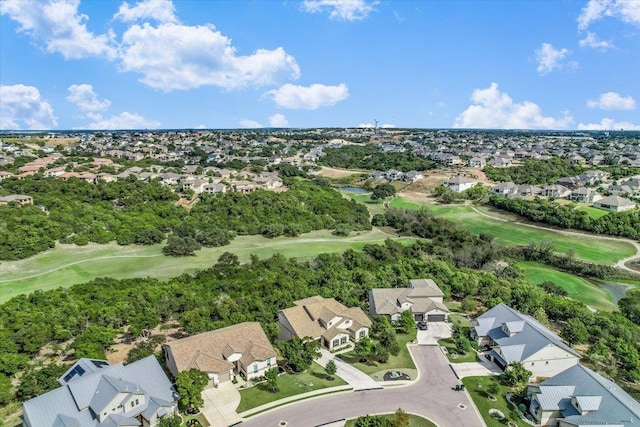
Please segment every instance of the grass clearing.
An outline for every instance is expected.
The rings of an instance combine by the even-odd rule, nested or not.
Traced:
[[[348,384],[340,378],[334,375],[334,380],[329,381],[323,367],[314,362],[308,370],[299,374],[283,374],[278,377],[278,393],[272,393],[261,388],[260,385],[245,389],[240,390],[241,400],[240,404],[236,412],[240,413],[277,400],[292,396],[326,388],[340,386]]]
[[[409,350],[406,345],[416,338],[417,330],[413,330],[407,334],[401,334],[397,333],[396,337],[401,349],[397,356],[390,355],[389,360],[385,363],[381,363],[373,360],[365,362],[359,362],[359,356],[352,352],[340,355],[341,359],[370,376],[377,381],[382,381],[384,373],[390,370],[401,370],[409,375],[413,379],[415,378],[417,371]]]
[[[409,414],[409,427],[438,427],[434,423],[427,419],[413,414]],[[380,416],[392,422],[396,419],[395,414],[384,414]],[[345,427],[356,427],[356,419],[351,419],[346,422]]]
[[[447,349],[447,359],[452,363],[457,363],[476,362],[478,358],[477,353],[472,350],[466,352],[461,355],[459,351],[456,347],[454,340],[451,338],[444,339],[438,340],[438,344],[443,347]]]
[[[354,232],[348,237],[333,236],[329,230],[316,231],[293,238],[282,237],[270,239],[259,236],[237,236],[230,245],[213,248],[204,248],[194,256],[177,258],[165,257],[160,250],[164,244],[148,246],[120,246],[114,243],[104,245],[90,244],[86,246],[66,245],[59,244],[53,249],[24,260],[0,262],[0,304],[16,295],[32,292],[39,289],[46,290],[87,282],[100,277],[111,277],[117,279],[137,277],[151,277],[164,280],[183,274],[212,267],[223,252],[231,252],[237,255],[241,262],[248,262],[252,253],[261,258],[267,258],[277,253],[302,260],[311,259],[321,253],[342,252],[348,249],[360,250],[367,244],[379,244],[390,238],[408,244],[415,242],[415,238],[402,238],[375,228],[369,231]]]
[[[512,391],[508,388],[500,384],[497,378],[489,376],[483,376],[479,377],[467,377],[462,379],[462,381],[479,411],[483,419],[488,427],[503,427],[507,424],[507,420],[515,423],[520,427],[528,427],[529,425],[520,419],[518,411],[513,408],[506,399],[506,393]],[[498,383],[499,389],[496,402],[489,400],[488,395],[486,391],[490,383]],[[489,414],[489,409],[496,409],[502,412],[506,418],[504,421],[499,421]]]
[[[602,209],[595,208],[590,206],[584,206],[578,209],[578,210],[587,212],[588,215],[593,219],[597,219],[602,217],[608,215],[609,212]]]
[[[543,264],[522,261],[517,263],[518,267],[524,270],[525,278],[530,282],[537,285],[545,281],[551,281],[566,290],[569,297],[597,309],[607,311],[612,311],[617,309],[617,305],[613,302],[610,294],[605,290],[600,288],[583,278],[551,268]]]
[[[475,210],[469,205],[456,204],[446,205],[439,204],[426,200],[422,203],[408,200],[399,197],[390,202],[391,207],[417,210],[423,207],[437,216],[457,222],[475,234],[485,233],[494,237],[497,242],[509,246],[520,246],[547,241],[552,242],[557,253],[564,254],[571,250],[575,257],[587,261],[603,264],[613,264],[626,257],[634,255],[636,251],[634,247],[626,242],[604,239],[589,235],[565,235],[559,232],[531,227],[514,223],[518,219],[512,215],[505,215],[482,208],[477,208],[481,213]],[[501,221],[482,214],[508,219],[506,221]]]

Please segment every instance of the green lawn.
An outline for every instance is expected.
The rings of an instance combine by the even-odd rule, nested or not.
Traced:
[[[515,223],[515,216],[490,211],[485,208],[477,208],[481,213],[475,211],[471,205],[458,204],[444,205],[438,204],[426,199],[422,204],[406,200],[399,197],[389,203],[393,207],[411,209],[419,209],[423,207],[437,216],[455,221],[476,234],[484,233],[493,236],[497,242],[510,246],[520,246],[547,241],[553,242],[556,252],[564,254],[571,250],[576,258],[602,264],[612,264],[623,258],[636,254],[635,247],[625,242],[603,239],[591,235],[569,236],[551,230],[544,230]],[[508,220],[503,221],[485,216],[482,213]]]
[[[278,376],[278,384],[279,392],[273,393],[263,390],[260,385],[245,389],[240,391],[241,401],[236,411],[240,413],[274,401],[304,393],[325,388],[346,385],[347,383],[335,375],[332,381],[326,380],[327,376],[323,368],[318,363],[313,363],[307,371],[299,374],[286,374]]]
[[[606,216],[609,212],[602,209],[595,208],[590,206],[583,206],[578,209],[578,210],[587,212],[588,215],[593,219],[597,219],[601,217]]]
[[[448,317],[449,322],[453,324],[459,324],[463,326],[464,327],[468,327],[472,326],[470,321],[467,317],[460,314],[454,313],[450,313]]]
[[[365,204],[369,211],[371,215],[380,214],[384,213],[384,203],[381,201],[373,201],[370,196],[371,193],[365,193],[359,194],[346,191],[341,191],[343,197],[354,200],[360,203]]]
[[[473,362],[477,361],[477,354],[475,351],[471,350],[461,355],[456,347],[454,342],[452,338],[438,340],[438,344],[446,348],[447,350],[447,357],[450,363],[460,363]],[[452,357],[451,354],[455,354],[457,356]]]
[[[519,426],[524,427],[528,427],[529,425],[520,420],[518,413],[506,400],[506,393],[510,391],[509,388],[500,384],[496,402],[489,400],[486,390],[488,386],[491,382],[498,382],[496,377],[483,376],[481,377],[466,377],[461,380],[470,394],[475,404],[488,427],[503,427],[507,424],[506,420],[501,422],[489,415],[489,410],[495,408],[502,412],[508,420],[514,422]]]
[[[415,365],[406,344],[417,338],[416,337],[417,330],[413,330],[407,334],[396,334],[397,339],[401,349],[400,353],[396,356],[391,355],[386,363],[380,363],[375,361],[359,362],[359,357],[352,352],[340,355],[340,358],[380,382],[385,372],[389,370],[401,370],[412,378],[415,378],[417,371]]]
[[[413,414],[409,414],[409,427],[435,427],[437,425],[427,419]],[[395,414],[386,414],[381,416],[393,422],[396,419]],[[356,419],[351,419],[346,422],[345,427],[355,427]]]
[[[204,248],[192,257],[176,258],[163,256],[161,250],[163,244],[148,246],[131,245],[127,246],[120,246],[114,243],[104,245],[90,244],[86,246],[64,245],[59,244],[53,249],[24,260],[0,262],[0,304],[16,295],[40,289],[45,290],[86,282],[101,277],[110,277],[118,279],[137,277],[152,277],[164,280],[186,273],[190,273],[213,266],[223,252],[236,253],[242,262],[248,262],[252,253],[263,259],[279,252],[287,257],[295,257],[301,260],[311,259],[321,253],[332,252],[341,252],[347,249],[361,250],[366,244],[382,243],[389,238],[408,244],[414,242],[415,238],[402,238],[375,228],[370,231],[354,232],[348,237],[333,236],[329,230],[316,231],[293,238],[282,237],[273,239],[268,239],[261,236],[240,236],[233,240],[230,245],[214,248]]]
[[[583,278],[548,267],[546,265],[532,262],[518,262],[517,265],[524,270],[525,276],[528,281],[534,284],[539,284],[545,281],[551,281],[566,290],[569,297],[599,310],[612,311],[617,309],[617,305],[612,301],[611,296],[607,291],[599,288]]]

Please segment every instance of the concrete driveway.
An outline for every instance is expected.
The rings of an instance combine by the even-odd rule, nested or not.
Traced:
[[[499,375],[503,372],[495,363],[490,361],[481,353],[478,358],[479,362],[457,363],[452,363],[451,366],[457,377],[461,379],[465,377],[474,376],[486,376]]]
[[[321,352],[321,357],[316,360],[321,366],[325,367],[330,360],[333,360],[337,367],[336,374],[354,388],[354,391],[371,389],[382,388],[378,383],[366,374],[340,359],[322,347]]]
[[[218,388],[212,387],[208,388],[203,391],[202,395],[204,402],[202,413],[213,427],[227,427],[242,420],[235,411],[240,403],[240,394],[235,384],[229,381],[220,384]]]
[[[410,346],[409,348],[420,373],[419,378],[411,385],[390,388],[379,390],[371,390],[324,396],[281,407],[246,419],[243,423],[242,427],[277,427],[284,421],[288,427],[307,427],[330,423],[340,419],[353,418],[367,414],[388,413],[395,412],[399,407],[406,411],[426,417],[442,427],[483,427],[484,423],[477,412],[466,392],[457,392],[452,389],[459,383],[441,351],[437,346]]]
[[[452,335],[451,324],[444,322],[428,322],[428,330],[417,330],[417,340],[418,344],[423,345],[437,345],[437,341],[440,339],[450,338]]]

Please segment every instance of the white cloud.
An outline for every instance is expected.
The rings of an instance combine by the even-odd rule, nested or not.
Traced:
[[[104,118],[102,115],[95,113],[88,113],[86,117],[93,121],[87,125],[85,129],[96,130],[134,129],[156,129],[159,127],[160,123],[156,121],[148,120],[136,113],[123,112],[119,115],[108,118]]]
[[[619,122],[613,119],[609,118],[603,118],[600,123],[590,123],[586,124],[580,123],[577,128],[580,130],[640,130],[640,124],[635,124],[628,122]]]
[[[256,121],[249,119],[240,119],[238,123],[241,127],[246,128],[263,128],[264,126],[260,123]]]
[[[359,128],[374,128],[374,125],[369,123],[362,123],[357,126]]]
[[[69,94],[66,99],[76,105],[81,111],[98,111],[107,109],[111,103],[111,101],[107,99],[101,100],[97,99],[97,95],[94,91],[92,85],[88,84],[81,84],[79,85],[72,85],[68,87]]]
[[[0,14],[7,15],[19,24],[19,30],[29,35],[36,41],[45,45],[46,51],[51,53],[56,52],[60,53],[67,59],[76,59],[91,56],[105,56],[113,59],[116,55],[116,51],[112,45],[112,34],[95,35],[88,30],[85,23],[89,16],[78,13],[79,0],[5,0],[0,3]]]
[[[592,23],[606,17],[613,17],[622,20],[623,22],[640,25],[640,2],[636,0],[590,0],[588,4],[583,8],[577,20],[579,30],[586,30]]]
[[[314,84],[308,87],[289,84],[286,84],[277,89],[266,92],[264,96],[271,96],[275,102],[280,107],[290,109],[303,109],[314,110],[322,106],[331,106],[347,98],[349,94],[347,86],[343,83],[336,86],[330,86],[319,84]]]
[[[159,22],[166,22],[177,23],[178,21],[175,15],[175,8],[171,0],[145,0],[139,2],[131,8],[127,2],[123,2],[119,8],[118,12],[113,17],[114,19],[118,19],[125,22],[130,22],[148,18],[153,19]]]
[[[286,127],[290,124],[286,118],[283,114],[278,113],[269,117],[269,122],[271,127],[282,128]]]
[[[635,100],[631,96],[623,97],[617,93],[613,92],[608,92],[600,95],[600,98],[597,100],[588,100],[587,105],[590,108],[597,108],[605,110],[631,110],[635,109],[636,105]]]
[[[551,117],[545,117],[542,113],[540,107],[535,103],[528,101],[517,103],[512,100],[509,95],[500,91],[497,83],[492,83],[489,88],[474,90],[471,99],[473,103],[455,119],[453,127],[458,128],[518,129],[564,129],[574,121],[569,114],[565,113],[563,118],[558,119]]]
[[[19,84],[15,85],[0,85],[0,129],[7,130],[16,130],[20,129],[24,126],[29,129],[36,130],[50,129],[57,126],[57,121],[50,104],[42,99],[39,90],[35,87]]]
[[[280,47],[273,50],[259,49],[249,56],[237,56],[230,39],[224,36],[212,25],[190,26],[168,23],[155,27],[145,22],[142,26],[133,25],[124,34],[122,40],[121,67],[123,71],[139,72],[143,75],[141,81],[151,87],[165,91],[190,89],[205,85],[213,85],[229,90],[241,88],[252,85],[257,86],[278,84],[286,79],[298,79],[300,71],[295,59]]]
[[[397,127],[393,124],[383,124],[382,123],[381,128],[386,129],[395,128]]]
[[[606,50],[610,49],[615,48],[614,44],[609,41],[600,40],[596,33],[588,32],[585,38],[579,41],[579,45],[582,47],[588,47],[601,50]]]
[[[328,12],[331,19],[347,21],[351,22],[366,19],[373,10],[374,12],[377,1],[357,0],[305,0],[302,5],[303,11],[311,13],[319,13]]]
[[[543,43],[540,49],[536,50],[536,59],[538,63],[537,71],[542,75],[548,74],[555,69],[560,69],[564,67],[562,61],[570,52],[568,49],[564,48],[557,50],[549,43]]]

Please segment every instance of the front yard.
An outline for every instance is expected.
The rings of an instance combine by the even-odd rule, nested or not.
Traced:
[[[382,374],[389,370],[400,370],[408,374],[414,379],[417,372],[415,365],[408,349],[407,344],[416,339],[417,330],[413,329],[408,334],[395,334],[401,349],[397,356],[390,355],[389,360],[385,363],[381,363],[374,360],[370,360],[366,362],[360,362],[359,357],[353,352],[340,355],[340,358],[351,365],[377,380],[382,380],[382,378],[376,378],[373,374]]]
[[[308,370],[299,374],[283,374],[278,377],[278,393],[272,393],[263,389],[260,385],[245,389],[240,390],[241,400],[240,404],[237,409],[238,413],[278,400],[288,397],[320,389],[344,385],[348,384],[340,378],[334,375],[334,381],[327,380],[327,376],[323,368],[314,362]]]
[[[520,427],[529,427],[529,425],[521,420],[519,416],[518,411],[514,409],[506,399],[506,395],[511,389],[499,383],[497,377],[478,376],[480,377],[468,377],[461,379],[464,384],[487,426],[488,427],[503,427],[511,422]],[[497,401],[493,401],[489,399],[488,386],[492,383],[498,383],[499,388],[496,394]],[[489,410],[496,409],[506,416],[505,420],[500,421],[490,415]]]
[[[449,338],[438,340],[438,344],[443,347],[447,350],[446,355],[450,363],[458,363],[473,362],[477,361],[477,353],[472,349],[466,352],[462,353],[457,349],[453,338]]]

